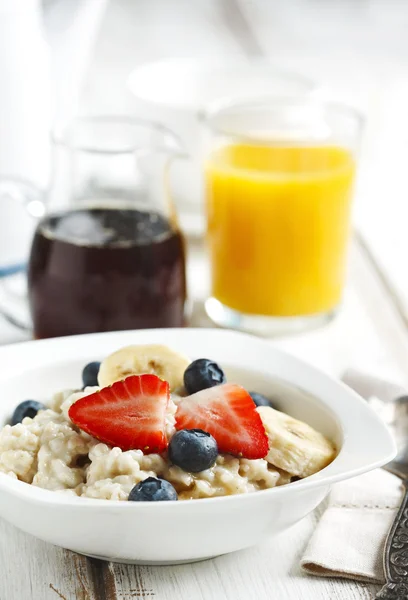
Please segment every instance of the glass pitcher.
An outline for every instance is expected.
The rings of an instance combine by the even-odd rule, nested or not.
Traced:
[[[35,339],[67,335],[139,328],[184,326],[186,299],[185,259],[184,243],[170,197],[168,181],[174,159],[185,158],[178,139],[173,133],[160,125],[128,118],[97,117],[79,119],[55,132],[53,136],[53,160],[51,180],[48,192],[44,194],[27,183],[8,181],[1,183],[2,191],[19,198],[38,221],[32,244],[27,273],[28,299]],[[12,310],[2,308],[10,320],[17,320]]]

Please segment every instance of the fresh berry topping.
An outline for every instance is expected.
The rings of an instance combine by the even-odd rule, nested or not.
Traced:
[[[226,379],[224,372],[215,362],[208,359],[197,359],[188,366],[184,374],[184,383],[186,390],[189,394],[193,394],[199,391],[225,383]]]
[[[252,399],[246,390],[236,384],[225,384],[200,391],[193,395],[181,399],[178,405],[176,416],[176,430],[199,428],[211,434],[217,442],[219,452],[231,454],[250,459],[264,458],[268,452],[268,439],[263,424]]]
[[[178,500],[177,492],[171,484],[167,480],[151,477],[148,478],[140,482],[132,488],[128,498],[129,501],[165,501]]]
[[[98,386],[98,375],[101,363],[96,361],[89,363],[84,367],[82,373],[82,379],[84,387],[93,386]]]
[[[249,392],[250,395],[254,402],[257,407],[262,406],[268,406],[274,408],[273,404],[272,403],[268,398],[261,394],[257,392]]]
[[[176,432],[170,441],[168,451],[169,458],[171,462],[186,471],[196,473],[208,469],[214,465],[218,455],[218,448],[217,443],[213,436],[206,432],[200,429],[187,429]]]
[[[169,384],[152,374],[144,374],[131,376],[99,391],[80,399],[71,406],[68,413],[71,421],[81,429],[99,440],[112,446],[117,446],[123,450],[140,449],[146,454],[163,452],[167,447],[167,439],[165,433],[165,420],[166,410],[169,399]]]
[[[19,404],[15,409],[11,419],[11,425],[15,425],[22,422],[22,420],[26,417],[34,418],[37,414],[39,410],[45,410],[46,406],[38,401],[32,400],[26,400]]]

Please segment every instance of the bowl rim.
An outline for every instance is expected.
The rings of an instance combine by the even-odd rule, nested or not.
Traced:
[[[171,506],[199,507],[208,504],[216,506],[225,503],[249,502],[261,494],[275,497],[309,490],[330,485],[336,482],[356,476],[383,465],[392,460],[397,452],[395,443],[390,432],[380,418],[361,397],[344,383],[331,377],[322,371],[265,340],[249,334],[229,330],[197,328],[134,330],[90,334],[23,342],[0,347],[0,361],[3,367],[0,377],[0,388],[13,375],[21,374],[21,369],[16,363],[27,355],[38,362],[37,367],[61,363],[61,359],[78,358],[75,352],[86,353],[88,348],[99,347],[105,342],[108,347],[113,340],[115,344],[160,343],[161,337],[174,337],[182,345],[189,338],[195,342],[214,338],[214,343],[231,343],[228,347],[233,354],[241,347],[251,348],[250,355],[257,347],[262,353],[262,359],[267,359],[265,364],[272,360],[281,366],[286,366],[287,372],[298,372],[294,380],[279,375],[283,381],[296,386],[316,397],[322,405],[329,409],[337,420],[343,436],[342,446],[335,459],[326,467],[314,475],[290,484],[250,493],[189,500],[152,503],[148,502],[129,502],[78,497],[33,486],[0,473],[0,493],[4,491],[31,502],[47,505],[57,505],[62,508],[82,508],[90,510],[96,507],[136,511],[138,506],[158,510]],[[365,453],[361,454],[361,422],[371,431]],[[43,354],[49,357],[47,361],[41,358]],[[170,341],[161,341],[165,344]]]

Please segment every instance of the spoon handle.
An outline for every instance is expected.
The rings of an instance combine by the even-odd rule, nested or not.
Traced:
[[[384,552],[383,561],[386,584],[374,598],[384,600],[408,600],[408,478],[403,480],[403,484],[405,488],[404,496],[401,505],[389,532],[386,542]]]

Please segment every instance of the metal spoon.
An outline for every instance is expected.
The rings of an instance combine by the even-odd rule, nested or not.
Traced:
[[[362,394],[375,410],[380,413],[395,436],[398,449],[398,454],[395,460],[386,465],[385,469],[401,478],[404,488],[404,495],[398,512],[392,525],[386,540],[383,557],[383,563],[386,582],[382,589],[376,594],[375,599],[382,600],[408,600],[408,395],[389,396],[398,388],[391,384],[387,387],[383,380],[377,380],[381,385],[376,386],[376,378],[372,378],[373,389],[377,388],[374,396],[372,390]],[[342,380],[361,394],[362,391],[358,376],[353,380],[347,372]],[[366,390],[371,389],[366,384]]]
[[[404,495],[400,507],[386,540],[383,558],[383,563],[386,582],[375,598],[385,600],[408,600],[408,594],[408,396],[397,397],[393,402],[395,408],[394,421],[390,426],[396,438],[399,452],[396,459],[383,468],[400,477],[404,486]]]

